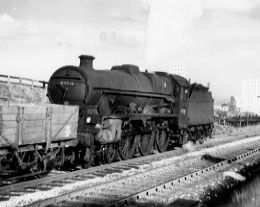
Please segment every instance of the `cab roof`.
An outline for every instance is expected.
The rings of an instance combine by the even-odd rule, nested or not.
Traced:
[[[177,84],[181,86],[182,87],[186,88],[190,87],[190,83],[183,77],[178,75],[170,75],[172,79],[173,78],[177,83]]]

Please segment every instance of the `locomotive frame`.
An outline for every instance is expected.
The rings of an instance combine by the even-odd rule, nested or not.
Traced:
[[[62,67],[55,72],[50,79],[48,87],[48,95],[51,101],[60,104],[76,104],[80,106],[78,137],[78,162],[87,166],[95,160],[102,160],[107,163],[112,161],[119,155],[120,159],[127,159],[132,158],[137,149],[142,156],[150,154],[153,148],[161,152],[167,150],[169,143],[183,145],[189,140],[202,143],[205,137],[210,136],[213,128],[213,101],[212,96],[207,87],[195,83],[191,84],[183,77],[162,72],[156,72],[153,74],[147,72],[140,72],[138,66],[130,65],[113,66],[111,70],[94,70],[93,65],[94,56],[80,55],[80,67],[70,66],[66,66]],[[75,87],[77,81],[84,82],[85,86],[80,85],[77,90],[80,95],[77,96]],[[130,86],[133,90],[128,90]]]

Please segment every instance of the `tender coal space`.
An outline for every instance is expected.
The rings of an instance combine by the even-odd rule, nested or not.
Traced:
[[[219,206],[228,207],[241,207],[250,206],[254,207],[255,206],[260,207],[260,158],[249,165],[245,165],[236,173],[238,173],[247,179],[244,181],[238,181],[233,178],[229,177],[222,183],[217,186],[219,187],[212,189],[208,189],[205,194],[201,200],[202,201],[199,206],[208,207],[215,207]]]

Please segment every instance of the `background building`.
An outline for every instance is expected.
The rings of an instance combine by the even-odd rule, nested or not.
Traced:
[[[241,111],[242,103],[242,101],[241,96],[236,96],[234,97],[236,102],[236,107],[238,111]]]
[[[237,107],[236,106],[237,104],[234,96],[231,96],[230,99],[230,101],[228,105],[228,109],[229,115],[233,116],[236,115],[237,111]]]
[[[252,112],[258,114],[260,114],[260,79],[255,79],[252,78],[248,79],[243,79],[242,82],[242,89],[241,106],[241,110],[244,111]]]
[[[174,74],[179,75],[185,77],[186,77],[186,69],[185,64],[179,63],[172,63],[170,67],[171,69],[171,73]]]

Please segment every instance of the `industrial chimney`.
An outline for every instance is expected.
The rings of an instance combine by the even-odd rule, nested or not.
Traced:
[[[87,55],[81,55],[79,56],[80,60],[80,64],[79,67],[86,70],[93,70],[93,61],[95,58],[95,57]]]

